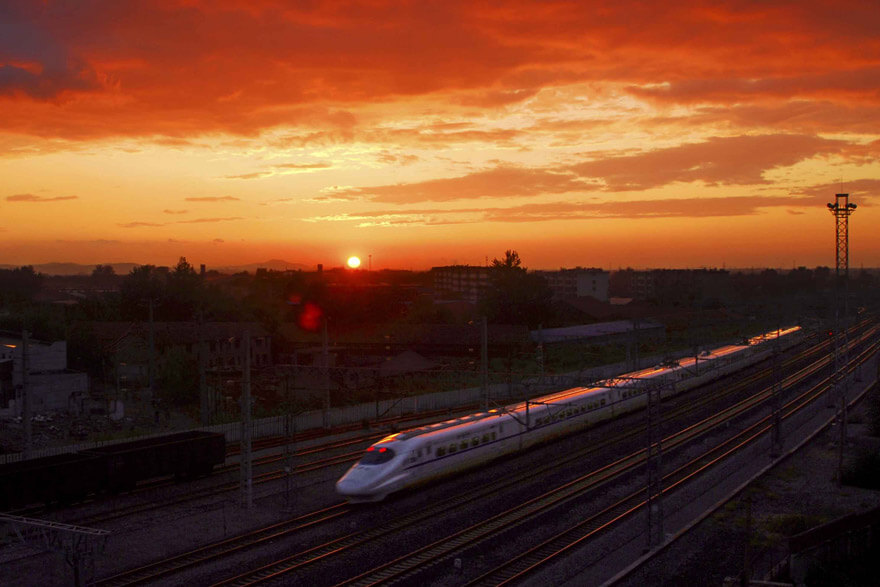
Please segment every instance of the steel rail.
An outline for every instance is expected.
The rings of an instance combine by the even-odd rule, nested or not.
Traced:
[[[647,504],[643,489],[628,495],[602,511],[530,549],[490,571],[467,583],[468,587],[480,585],[507,585],[524,580],[539,569],[556,560],[590,539],[643,509]],[[664,476],[663,495],[669,494],[732,455],[764,437],[772,427],[772,415],[768,415]],[[833,376],[828,376],[783,406],[782,420],[789,419],[822,397],[828,390]],[[862,353],[854,363],[862,362],[870,355],[876,353],[880,345],[875,345]],[[850,371],[856,368],[852,365]]]
[[[476,544],[527,521],[551,508],[587,493],[596,487],[590,482],[593,475],[607,471],[606,467],[524,504],[413,552],[340,584],[362,587],[368,585],[391,584],[400,580],[408,579],[447,558],[466,547]],[[714,423],[705,422],[674,434],[662,441],[665,449],[670,449],[696,438],[734,417],[751,410],[756,404],[749,398],[741,403],[741,411],[732,412],[729,408],[721,419],[713,415]],[[619,474],[632,471],[644,462],[645,448],[611,465],[629,465],[619,467]],[[615,519],[626,514],[625,504],[617,503],[608,511]],[[813,369],[802,370],[803,377],[808,376],[827,365],[828,360],[823,360]],[[602,477],[598,482],[608,481]],[[575,490],[573,486],[578,486],[580,491]],[[771,392],[765,391],[765,396]]]

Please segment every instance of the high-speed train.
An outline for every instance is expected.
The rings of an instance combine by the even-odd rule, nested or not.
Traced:
[[[576,387],[498,409],[494,409],[389,435],[368,448],[362,458],[336,482],[336,492],[353,502],[381,501],[391,493],[470,469],[498,458],[573,432],[645,406],[647,388],[661,383],[661,397],[685,391],[765,358],[774,339],[786,347],[796,344],[799,326],[748,339],[740,345],[729,345],[666,365],[645,369],[603,381],[593,387]]]

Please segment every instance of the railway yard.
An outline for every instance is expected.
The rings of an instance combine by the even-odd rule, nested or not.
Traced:
[[[649,545],[646,507],[646,421],[644,409],[433,484],[395,494],[376,504],[348,504],[334,492],[334,482],[392,425],[399,428],[419,425],[429,420],[373,423],[371,429],[336,431],[331,435],[300,434],[293,442],[266,439],[255,445],[253,508],[242,507],[237,447],[227,446],[227,461],[208,476],[179,483],[161,479],[140,483],[134,491],[100,496],[75,506],[15,511],[11,514],[110,532],[101,552],[81,568],[81,582],[102,585],[379,585],[481,585],[718,584],[748,567],[751,578],[773,578],[771,570],[786,557],[787,540],[783,520],[815,525],[880,505],[880,492],[837,485],[833,479],[837,470],[836,429],[829,426],[835,410],[829,407],[832,364],[829,341],[813,338],[778,357],[663,401],[660,426],[652,431],[662,447],[662,459],[649,461],[662,475],[663,496],[653,495],[652,531],[657,538]],[[0,547],[0,583],[7,585],[71,585],[73,574],[61,555],[43,553],[12,540]],[[853,416],[850,436],[860,435],[865,393],[876,393],[877,331],[862,327],[850,337],[850,363],[863,365],[848,387]],[[773,390],[779,391],[782,441],[779,456],[770,458]]]

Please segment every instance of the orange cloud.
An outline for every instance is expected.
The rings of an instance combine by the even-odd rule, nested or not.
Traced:
[[[333,216],[316,217],[309,221],[354,221],[363,226],[466,224],[481,222],[511,223],[540,222],[562,220],[581,220],[665,218],[706,218],[756,215],[763,209],[778,208],[799,208],[820,206],[819,199],[828,191],[811,190],[799,195],[769,197],[765,196],[748,196],[724,198],[692,198],[587,202],[582,201],[537,203],[506,207],[435,209],[402,209],[354,212]],[[787,212],[798,213],[797,209]]]
[[[117,225],[123,228],[132,228],[153,227],[157,227],[164,226],[164,224],[147,222],[136,221],[138,222],[123,223]]]
[[[411,184],[402,184],[379,186],[368,188],[353,188],[335,191],[332,195],[314,198],[318,200],[363,199],[386,203],[413,203],[425,201],[449,201],[466,199],[513,197],[523,197],[550,193],[581,192],[599,189],[599,186],[589,184],[575,177],[569,172],[550,170],[501,167],[495,169],[477,172],[466,176],[453,178],[432,180]]]
[[[715,137],[703,142],[686,144],[670,148],[588,162],[572,166],[572,170],[584,177],[601,178],[610,190],[643,190],[680,182],[700,181],[710,185],[752,185],[770,183],[764,177],[765,172],[775,168],[789,166],[815,156],[840,152],[849,143],[804,135],[763,135],[761,136]]]
[[[8,196],[5,199],[10,202],[28,202],[39,203],[74,200],[79,198],[75,195],[67,196],[45,197],[27,193],[28,194],[19,194]]]
[[[201,218],[197,219],[189,220],[178,221],[177,224],[186,224],[207,223],[211,223],[231,221],[241,220],[245,218],[241,217],[218,217],[216,218]]]
[[[185,201],[196,202],[219,202],[236,201],[240,201],[240,198],[232,196],[208,196],[204,197],[189,197],[185,198]]]
[[[339,189],[327,195],[314,197],[314,201],[327,201],[364,199],[384,203],[414,203],[428,201],[439,202],[483,198],[531,197],[548,194],[644,190],[661,187],[677,182],[702,182],[708,185],[748,185],[769,184],[763,173],[773,169],[792,165],[819,155],[839,153],[852,146],[844,141],[825,139],[804,135],[762,135],[758,136],[714,137],[706,141],[650,151],[619,155],[614,154],[566,167],[535,169],[504,166],[453,178],[431,180],[415,183]]]

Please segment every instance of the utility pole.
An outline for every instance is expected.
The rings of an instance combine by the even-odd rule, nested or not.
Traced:
[[[204,328],[203,311],[200,309],[198,313],[198,358],[199,380],[200,414],[200,421],[203,426],[211,424],[211,412],[207,388],[206,369],[206,354],[204,335]]]
[[[849,194],[837,193],[835,203],[828,203],[827,207],[835,218],[836,232],[836,256],[835,289],[834,370],[833,385],[839,396],[840,406],[838,414],[838,423],[840,436],[838,450],[838,483],[842,482],[844,447],[847,436],[847,388],[848,346],[847,335],[849,242],[848,241],[848,218],[858,206],[848,201]],[[843,310],[843,319],[839,316]],[[843,282],[843,288],[841,288],[841,277]]]
[[[242,339],[243,360],[241,410],[242,414],[241,425],[241,441],[240,484],[242,507],[249,509],[253,508],[252,466],[252,443],[251,402],[250,359],[250,333],[245,330]]]
[[[329,430],[331,426],[330,418],[331,414],[330,386],[329,365],[329,343],[327,317],[323,317],[322,339],[321,368],[322,382],[324,389],[324,428]]]
[[[771,436],[770,457],[774,459],[780,456],[782,451],[782,436],[781,425],[782,395],[781,353],[779,337],[779,332],[778,330],[772,353],[772,393],[771,398],[772,420]]]
[[[154,327],[154,322],[153,307],[154,301],[151,293],[149,300],[149,386],[150,398],[154,399],[155,360]]]
[[[647,481],[646,493],[647,527],[645,552],[649,552],[664,542],[662,496],[663,492],[662,477],[662,438],[661,415],[662,389],[667,385],[665,381],[648,383],[645,392],[647,396],[646,417],[646,430],[647,442],[646,459]]]
[[[488,346],[487,323],[487,317],[483,316],[481,320],[481,387],[483,402],[483,410],[488,412],[489,406],[488,366]]]
[[[25,327],[22,332],[22,416],[25,439],[24,456],[25,460],[29,458],[33,447],[31,413],[31,395],[29,387],[29,334]]]
[[[291,386],[290,373],[285,373],[284,380],[284,389],[286,409],[285,420],[285,465],[284,470],[286,474],[285,485],[285,507],[288,512],[294,511],[295,507],[294,497],[295,493],[293,484],[295,472],[295,465],[294,461],[296,446],[297,423],[296,418],[297,415],[293,412],[292,387],[295,388],[296,365],[297,364],[296,355],[294,354],[293,378],[294,376],[293,386]]]

